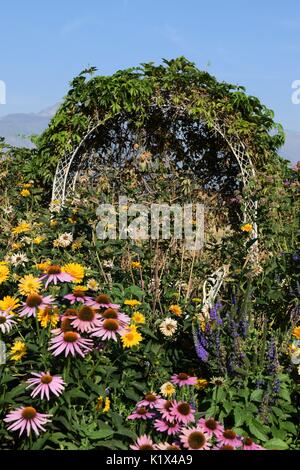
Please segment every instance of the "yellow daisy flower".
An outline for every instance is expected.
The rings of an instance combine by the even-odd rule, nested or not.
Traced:
[[[141,267],[141,263],[136,261],[134,261],[131,263],[131,267],[134,269],[140,269]]]
[[[245,232],[249,233],[250,232],[254,229],[253,228],[252,224],[247,223],[247,224],[242,225],[241,228],[242,231]]]
[[[59,316],[57,307],[46,307],[44,310],[40,309],[37,315],[38,320],[41,324],[42,328],[47,328],[48,324],[52,325],[50,326],[54,328],[55,328],[59,320]]]
[[[145,317],[141,312],[135,311],[137,312],[133,313],[132,317],[132,321],[136,323],[144,324],[145,322]]]
[[[14,298],[10,296],[6,296],[1,300],[0,301],[0,310],[4,311],[9,310],[11,315],[12,313],[13,315],[13,310],[19,306],[20,305],[19,300]]]
[[[46,272],[48,268],[51,264],[51,261],[49,260],[47,260],[41,263],[36,264],[36,268],[44,272]]]
[[[12,229],[11,232],[16,235],[19,234],[27,232],[31,230],[31,226],[30,224],[26,222],[22,222],[17,226]]]
[[[26,357],[27,351],[26,344],[23,342],[19,340],[16,340],[11,348],[10,353],[10,358],[15,361],[20,361],[25,355]]]
[[[74,252],[75,251],[81,248],[82,246],[82,240],[78,239],[79,240],[76,240],[72,243],[71,248]]]
[[[65,272],[69,274],[74,278],[73,282],[76,283],[80,283],[82,280],[85,274],[85,270],[83,266],[77,263],[69,263],[62,267],[62,272]]]
[[[121,336],[121,340],[124,348],[130,348],[139,344],[143,339],[142,335],[138,332],[136,327],[132,325],[130,325]]]
[[[109,412],[111,403],[109,397],[106,397],[105,401],[105,405],[103,409],[103,413],[107,413]]]
[[[178,305],[172,305],[169,307],[169,311],[175,315],[177,316],[181,316],[182,314],[182,310],[180,306]]]
[[[23,186],[22,187],[25,189],[31,188],[32,187],[32,183],[25,183],[21,185]]]
[[[208,383],[209,382],[205,379],[198,378],[197,380],[197,384],[195,386],[196,389],[201,390],[207,387]]]
[[[50,222],[50,226],[53,227],[57,225],[58,224],[57,220],[52,219]]]
[[[24,189],[20,191],[20,195],[23,197],[29,197],[31,193],[30,192],[28,189]]]
[[[40,289],[42,284],[40,280],[32,275],[33,274],[29,274],[20,279],[20,281],[18,285],[20,293],[23,295],[27,296],[34,293],[38,293]]]
[[[161,386],[160,391],[163,396],[167,398],[168,397],[169,397],[176,393],[175,392],[176,390],[174,386],[171,382],[166,382]]]
[[[9,276],[9,269],[6,263],[4,262],[0,262],[0,284],[4,283],[8,278]]]
[[[296,327],[293,330],[292,335],[296,337],[299,341],[300,339],[300,326]]]
[[[12,250],[16,251],[21,249],[22,247],[22,243],[18,242],[14,243],[12,245]]]
[[[125,299],[124,302],[124,304],[129,306],[131,307],[135,307],[141,305],[141,302],[137,300],[133,299]]]
[[[32,240],[33,244],[38,245],[42,243],[43,240],[44,242],[45,238],[44,236],[38,236],[36,237]]]

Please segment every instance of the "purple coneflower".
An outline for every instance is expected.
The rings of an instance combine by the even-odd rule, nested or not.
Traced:
[[[105,309],[109,308],[118,309],[120,308],[120,305],[112,303],[110,298],[108,295],[104,294],[99,294],[95,299],[90,297],[89,299],[86,303],[86,305],[88,305],[98,309],[101,308],[105,308]]]
[[[103,340],[112,339],[117,342],[117,338],[116,333],[120,334],[123,329],[122,325],[121,324],[119,320],[109,318],[102,321],[100,326],[96,328],[94,332],[90,335],[92,336],[99,337],[103,339]]]
[[[91,307],[84,305],[79,310],[75,318],[71,323],[72,326],[81,332],[89,332],[93,329],[101,327],[101,323],[102,324],[100,315]],[[73,317],[68,317],[71,318]]]
[[[140,419],[145,420],[153,417],[154,415],[154,413],[149,412],[149,410],[145,407],[136,407],[136,408],[132,414],[128,416],[127,420],[128,419],[134,420],[136,419]]]
[[[85,293],[87,289],[85,286],[77,286],[72,290],[74,291],[70,294],[65,295],[64,298],[65,299],[69,300],[71,305],[72,305],[76,302],[79,302],[84,303],[88,301],[89,301],[90,297],[86,296]]]
[[[194,377],[189,375],[185,373],[178,373],[180,374],[175,374],[171,376],[171,381],[172,383],[181,387],[185,385],[196,385],[197,383],[197,377]]]
[[[180,438],[183,446],[189,450],[209,450],[212,444],[209,440],[209,436],[204,432],[202,428],[195,427],[193,428],[185,428],[182,432]]]
[[[20,430],[19,436],[25,431],[27,432],[28,437],[33,429],[36,435],[39,435],[39,431],[46,431],[43,426],[51,420],[47,419],[53,415],[39,413],[31,406],[26,407],[20,407],[14,411],[8,413],[4,419],[5,423],[10,423],[7,430],[14,431]]]
[[[35,398],[38,394],[42,400],[45,396],[49,401],[50,397],[50,393],[52,393],[58,397],[63,391],[65,387],[65,383],[60,376],[52,376],[49,371],[45,373],[44,372],[38,373],[31,373],[34,377],[27,380],[28,386],[27,388],[34,387],[31,394],[32,398]]]
[[[170,421],[174,421],[174,417],[171,413],[172,405],[173,407],[173,402],[170,400],[160,399],[157,404],[156,407],[156,408],[160,413],[163,419]]]
[[[225,429],[219,437],[218,435],[218,441],[220,445],[229,445],[235,448],[241,446],[241,440],[237,434],[232,430],[230,429]]]
[[[74,280],[74,277],[67,273],[62,271],[61,267],[57,265],[51,265],[47,267],[47,272],[38,279],[41,280],[46,280],[45,287],[46,289],[50,283],[54,283],[56,286],[57,282],[70,282]]]
[[[104,319],[115,319],[119,321],[122,326],[127,326],[130,322],[131,320],[129,316],[113,308],[107,308],[101,313],[101,317]]]
[[[39,309],[44,310],[45,308],[53,303],[54,299],[51,295],[47,296],[44,297],[36,293],[32,293],[34,294],[31,294],[27,297],[26,302],[22,302],[22,308],[19,313],[21,317],[25,316],[29,317],[33,316],[36,317],[37,312]]]
[[[266,450],[266,449],[259,445],[253,442],[251,438],[247,437],[244,437],[242,441],[243,446],[242,446],[241,450],[246,450],[250,451],[259,450]]]
[[[50,342],[49,351],[51,351],[54,356],[57,356],[63,352],[65,352],[65,358],[70,354],[74,356],[78,354],[82,357],[84,357],[86,353],[92,350],[93,345],[93,341],[89,339],[82,338],[79,333],[72,331],[68,331],[58,335],[51,339]]]
[[[198,421],[198,425],[200,425],[202,429],[206,432],[209,437],[214,436],[218,438],[223,435],[222,434],[224,430],[224,427],[214,419],[212,418],[204,419],[206,418],[202,418]]]
[[[155,408],[159,402],[161,398],[160,396],[152,392],[150,392],[145,394],[144,399],[137,403],[137,406],[148,406],[151,410],[151,408]]]
[[[170,414],[179,422],[185,424],[187,424],[195,421],[194,411],[195,413],[195,411],[189,403],[185,402],[177,402],[175,399],[172,403],[172,408],[171,406]]]
[[[163,421],[165,420],[156,419],[154,422],[154,428],[160,432],[165,432],[169,435],[173,435],[176,434],[181,431],[182,425],[181,425],[177,422],[174,420],[173,422]]]
[[[153,442],[151,438],[146,435],[143,435],[139,437],[134,445],[130,445],[130,448],[134,450],[155,450],[155,447]]]

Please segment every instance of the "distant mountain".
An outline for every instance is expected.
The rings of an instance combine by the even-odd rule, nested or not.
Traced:
[[[48,125],[51,119],[55,114],[59,106],[59,103],[37,113],[21,114],[11,114],[0,118],[0,136],[5,137],[6,142],[15,146],[20,146],[33,147],[33,145],[26,136],[42,133]],[[294,163],[300,160],[300,132],[286,130],[286,144],[279,150],[280,155]]]
[[[48,125],[51,119],[55,114],[59,106],[58,104],[43,110],[38,113],[25,113],[11,114],[0,118],[0,136],[5,138],[6,142],[12,145],[17,146],[33,147],[33,145],[27,137],[34,134],[38,135],[44,131]]]
[[[300,160],[300,132],[285,130],[286,136],[286,141],[284,146],[279,151],[280,155],[289,160],[293,163],[295,163]]]

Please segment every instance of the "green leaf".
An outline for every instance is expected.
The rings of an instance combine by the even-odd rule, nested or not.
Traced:
[[[249,429],[252,435],[253,435],[257,438],[262,441],[267,441],[268,439],[267,435],[266,434],[266,429],[262,424],[255,420],[254,420],[250,423],[249,424]]]
[[[282,428],[289,432],[290,433],[295,434],[296,436],[297,431],[296,427],[292,422],[286,421],[287,422],[282,422],[281,424],[281,428]]]
[[[140,396],[134,391],[135,390],[131,388],[127,390],[124,393],[126,397],[134,401],[138,401],[140,398]]]
[[[88,438],[92,440],[97,440],[104,439],[113,435],[113,430],[109,428],[104,428],[106,429],[102,429],[94,431],[86,431],[85,433]]]
[[[234,411],[234,413],[235,427],[239,427],[240,426],[244,423],[245,419],[245,415],[244,411],[240,408],[235,408]]]
[[[250,401],[256,401],[260,402],[262,398],[263,394],[263,390],[261,389],[257,389],[253,391],[250,396]]]
[[[269,450],[284,450],[288,449],[288,445],[285,442],[278,438],[273,438],[264,444],[264,447]]]
[[[282,387],[280,391],[279,396],[284,400],[289,403],[291,403],[290,393],[289,392],[287,388],[286,387]]]

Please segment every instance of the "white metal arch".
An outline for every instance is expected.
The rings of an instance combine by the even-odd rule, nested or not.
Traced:
[[[103,126],[103,121],[94,125],[91,123],[85,135],[80,143],[71,154],[65,154],[58,163],[55,174],[52,191],[52,203],[62,205],[64,204],[67,197],[74,191],[78,172],[70,173],[72,164],[86,142],[91,135],[96,131],[98,127]],[[213,131],[216,135],[220,135],[227,144],[231,150],[238,163],[240,169],[244,187],[247,187],[251,181],[255,178],[255,169],[251,158],[245,146],[238,137],[228,133],[225,123],[214,122],[213,127]],[[227,266],[223,266],[217,270],[204,282],[203,289],[203,307],[201,313],[201,318],[205,319],[209,317],[209,310],[213,305],[226,276],[228,271]],[[250,198],[244,201],[244,210],[243,215],[244,219],[244,223],[249,223],[253,226],[252,236],[255,241],[258,237],[258,231],[256,221],[257,205],[257,201]],[[250,260],[254,262],[257,258],[258,247],[256,242],[250,247]]]

